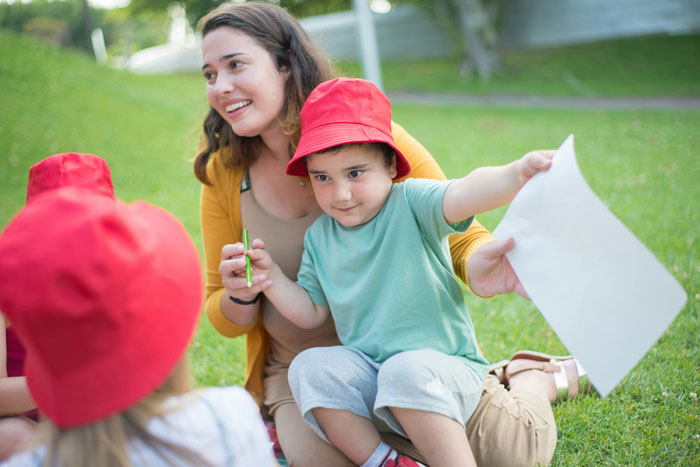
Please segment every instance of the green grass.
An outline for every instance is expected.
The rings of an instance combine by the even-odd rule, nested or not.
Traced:
[[[191,77],[165,76],[139,76],[96,66],[85,56],[0,32],[0,82],[2,86],[0,97],[0,184],[3,195],[0,207],[0,218],[4,223],[23,205],[28,169],[35,162],[51,154],[61,152],[90,152],[100,155],[111,165],[116,194],[127,201],[146,199],[173,211],[193,233],[198,232],[198,188],[192,177],[192,164],[187,161],[196,151],[198,126],[205,109],[204,84]]]
[[[422,61],[406,60],[389,61],[382,63],[383,80],[386,91],[464,92],[474,94],[512,94],[558,96],[605,96],[700,95],[700,34],[681,36],[653,36],[575,45],[552,49],[503,51],[502,56],[503,69],[490,82],[460,78],[459,65],[454,60],[440,59]],[[356,63],[339,61],[338,66],[341,72],[357,77],[362,68]]]
[[[677,278],[689,295],[688,304],[651,350],[608,398],[582,397],[555,407],[560,439],[553,464],[700,465],[700,402],[690,394],[700,392],[700,345],[700,216],[697,207],[700,196],[700,111],[585,111],[400,106],[394,108],[394,117],[433,153],[449,176],[456,177],[479,165],[503,163],[531,149],[557,147],[569,133],[575,133],[578,161],[590,186]],[[138,76],[98,67],[83,56],[0,32],[0,109],[0,225],[5,225],[23,204],[29,166],[52,153],[71,151],[97,153],[111,164],[117,195],[128,202],[141,198],[164,207],[180,218],[201,247],[198,213],[199,184],[192,174],[190,159],[196,150],[198,125],[206,108],[202,79],[195,75],[167,76]],[[532,304],[512,295],[482,300],[466,295],[483,350],[490,360],[500,360],[522,347],[560,354],[565,348]],[[202,319],[190,351],[195,379],[201,385],[242,384],[244,368],[244,340],[222,338]],[[486,227],[495,228],[505,208],[479,216]],[[679,77],[679,83],[665,83],[668,89],[680,89],[685,78]],[[598,57],[590,69],[607,69]],[[614,90],[617,77],[604,87]],[[605,81],[603,73],[595,79]]]

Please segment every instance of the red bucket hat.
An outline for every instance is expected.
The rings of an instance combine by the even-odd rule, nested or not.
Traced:
[[[308,171],[303,160],[306,156],[341,144],[376,142],[386,143],[394,149],[396,156],[397,179],[404,177],[410,172],[410,165],[396,145],[391,134],[391,103],[382,91],[369,81],[361,79],[337,78],[320,84],[311,93],[305,102],[300,114],[301,122],[301,137],[295,152],[286,169],[287,175],[308,176]]]
[[[44,192],[65,186],[78,186],[115,199],[114,189],[111,178],[110,168],[104,160],[98,156],[91,154],[69,153],[62,153],[50,156],[38,162],[30,168],[27,190],[27,202],[32,201],[35,197]]]
[[[126,204],[81,188],[65,187],[39,196],[21,210],[0,235],[0,308],[8,317],[27,350],[25,372],[29,389],[40,411],[60,427],[73,427],[108,417],[136,403],[164,382],[184,353],[195,328],[202,301],[201,266],[196,248],[182,225],[167,211],[143,202]]]

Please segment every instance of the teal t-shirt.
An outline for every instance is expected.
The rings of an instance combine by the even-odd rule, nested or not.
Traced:
[[[410,179],[393,185],[387,201],[374,219],[360,226],[346,227],[324,213],[307,231],[304,239],[305,249],[297,282],[306,289],[315,304],[330,307],[341,343],[363,352],[376,362],[381,363],[396,353],[410,350],[430,348],[452,356],[461,356],[479,374],[485,377],[488,364],[478,349],[473,325],[466,307],[462,290],[453,272],[448,240],[449,234],[466,231],[473,218],[448,226],[443,214],[442,202],[445,191],[450,182],[420,179]]]

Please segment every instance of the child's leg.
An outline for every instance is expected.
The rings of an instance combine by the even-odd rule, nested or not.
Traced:
[[[296,404],[293,400],[289,403],[282,404],[277,407],[274,414],[277,435],[283,452],[287,461],[290,466],[310,466],[314,465],[334,467],[352,467],[356,464],[343,455],[338,449],[320,437],[303,420]]]
[[[470,460],[473,466],[473,458],[463,426],[476,408],[482,393],[483,378],[460,358],[451,356],[429,349],[403,352],[392,357],[381,366],[378,376],[378,392],[374,412],[398,433],[409,437],[430,465],[471,465],[463,463]]]
[[[312,410],[313,414],[329,441],[355,463],[361,465],[367,461],[380,443],[380,436],[371,420],[345,410],[339,410],[320,407]]]
[[[371,411],[375,401],[377,386],[377,365],[360,352],[346,347],[337,346],[309,349],[301,353],[293,360],[289,370],[289,383],[296,402],[300,409],[303,418],[321,437],[334,445],[355,463],[363,464],[379,446],[380,436],[374,424],[379,421]]]
[[[404,430],[431,467],[450,466],[476,466],[476,462],[470,447],[463,425],[452,419],[437,413],[411,409],[392,407],[392,412]]]

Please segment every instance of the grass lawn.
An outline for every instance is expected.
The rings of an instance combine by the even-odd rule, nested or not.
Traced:
[[[570,132],[575,134],[579,165],[594,191],[680,281],[690,298],[685,308],[653,348],[608,398],[584,397],[555,407],[560,439],[553,464],[700,465],[700,404],[696,395],[700,388],[700,345],[700,216],[697,206],[700,196],[700,111],[585,111],[439,107],[401,105],[394,108],[394,117],[432,152],[449,176],[456,177],[479,165],[504,163],[534,148],[556,148]],[[127,201],[144,199],[169,209],[181,220],[201,249],[198,215],[199,185],[192,174],[191,159],[196,149],[198,127],[206,109],[202,78],[196,75],[162,76],[138,76],[98,67],[83,56],[0,32],[0,110],[0,225],[5,225],[24,203],[28,169],[37,160],[57,152],[91,152],[104,157],[111,166],[117,196]],[[497,361],[524,347],[558,354],[566,350],[532,304],[512,295],[482,300],[466,294],[482,347],[488,359]],[[244,374],[244,341],[225,339],[214,332],[206,319],[202,319],[190,352],[195,380],[202,385],[242,384]],[[592,63],[580,65],[599,94],[612,94],[616,90],[639,94],[699,94],[697,82],[683,74],[656,76],[657,71],[638,65],[639,88],[630,87],[627,78],[605,70],[614,69],[623,43],[612,46],[609,56],[596,48]],[[663,44],[647,47],[649,63],[686,62],[687,50],[697,50],[697,37],[674,57]],[[577,69],[566,55],[551,49],[543,68],[555,70]],[[494,84],[490,92],[522,92],[514,77],[510,87],[506,81]],[[480,216],[481,222],[494,229],[506,208]],[[537,74],[540,63],[522,59],[522,67],[533,62],[538,68],[520,72],[525,76]],[[552,88],[560,78],[553,73]]]

